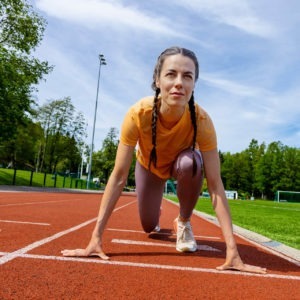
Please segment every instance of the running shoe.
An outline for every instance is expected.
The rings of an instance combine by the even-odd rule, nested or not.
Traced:
[[[153,232],[160,232],[161,229],[159,223],[158,223],[154,229]],[[161,217],[162,211],[162,207],[160,207],[159,217]]]
[[[194,237],[192,230],[192,225],[191,227],[190,221],[184,222],[180,221],[177,217],[174,221],[173,226],[174,224],[174,229],[177,234],[176,250],[180,252],[195,252],[197,249],[197,244]]]
[[[160,230],[160,226],[158,223],[155,228],[154,227],[153,232],[160,232],[161,228]]]

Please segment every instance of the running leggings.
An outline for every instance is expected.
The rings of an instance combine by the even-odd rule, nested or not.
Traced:
[[[172,170],[172,175],[177,181],[177,195],[179,199],[180,207],[180,216],[184,218],[190,218],[201,191],[203,180],[203,163],[201,153],[195,149],[194,154],[197,166],[197,171],[193,178],[193,149],[186,149],[180,153],[174,162]],[[166,181],[166,180],[160,178],[146,169],[137,161],[135,169],[136,190],[137,194],[139,213],[142,226],[145,232],[151,232],[159,222],[161,204]]]

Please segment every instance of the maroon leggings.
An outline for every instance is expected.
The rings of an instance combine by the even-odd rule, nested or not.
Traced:
[[[177,195],[179,199],[180,207],[180,215],[184,218],[189,218],[191,215],[201,191],[203,180],[203,165],[201,153],[198,151],[194,151],[194,154],[197,166],[197,171],[193,178],[193,170],[193,149],[186,149],[180,153],[174,162],[172,170],[172,175],[177,181]],[[146,169],[137,161],[135,169],[136,190],[137,194],[140,218],[142,226],[145,232],[151,232],[159,222],[160,210],[166,180],[160,178]]]

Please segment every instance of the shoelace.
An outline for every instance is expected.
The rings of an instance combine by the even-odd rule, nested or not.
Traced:
[[[192,229],[190,224],[186,225],[179,225],[179,230],[178,230],[180,234],[179,237],[180,239],[184,239],[190,241],[188,240],[193,240],[192,232],[191,234]]]

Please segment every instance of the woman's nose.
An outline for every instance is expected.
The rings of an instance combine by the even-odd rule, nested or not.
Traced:
[[[180,86],[181,88],[182,84],[182,76],[178,75],[175,80],[175,85],[176,87]]]

